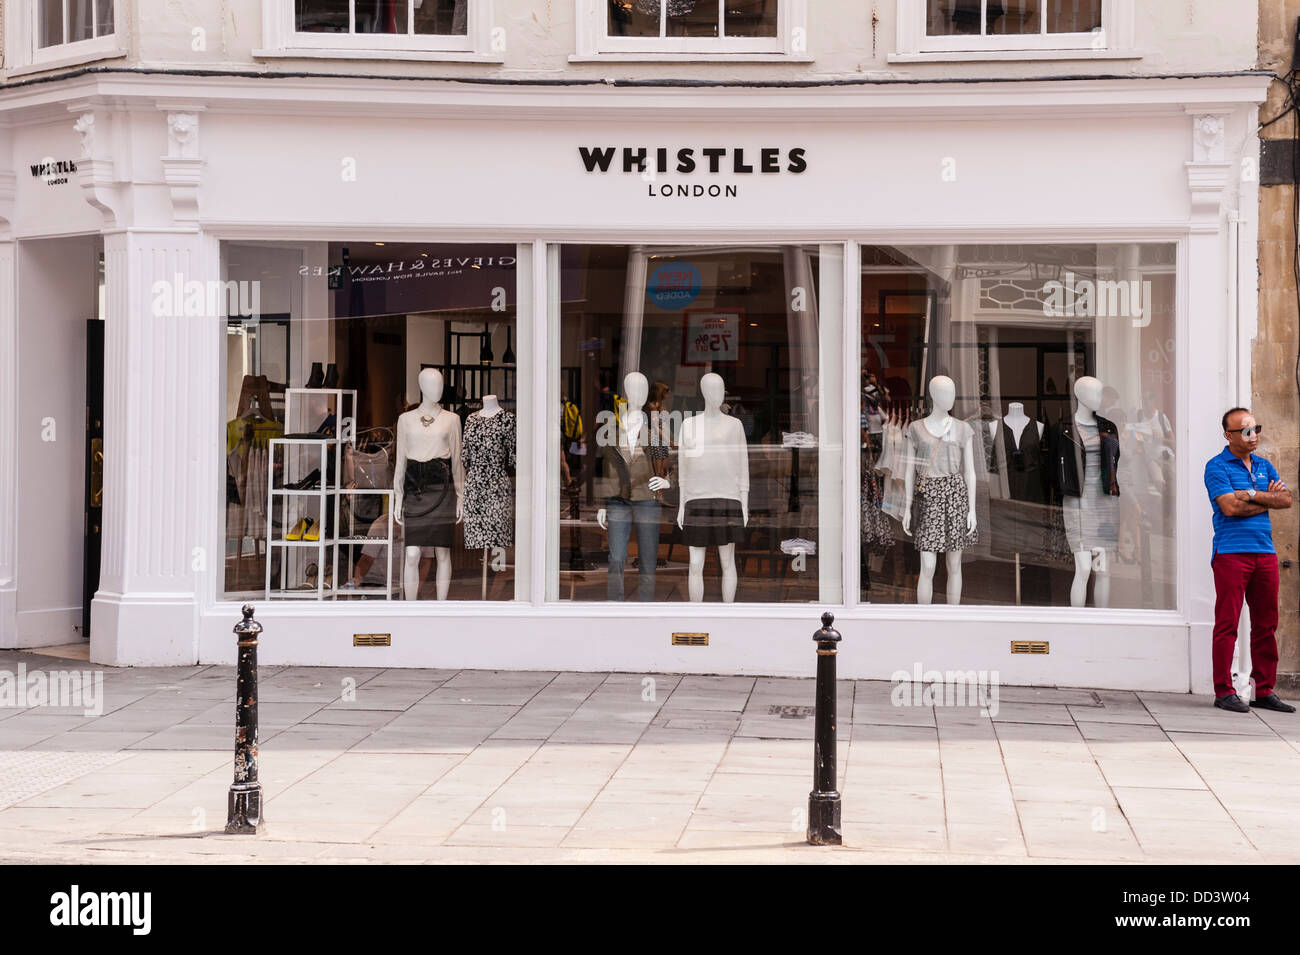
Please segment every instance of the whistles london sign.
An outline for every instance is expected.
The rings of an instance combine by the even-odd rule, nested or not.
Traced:
[[[647,185],[647,197],[678,198],[734,198],[739,195],[740,182],[699,182],[698,176],[732,176],[800,174],[807,170],[806,149],[802,147],[784,148],[705,147],[701,148],[578,146],[579,156],[587,173],[612,173],[637,174]],[[684,182],[676,180],[680,176],[688,176],[697,181]],[[660,181],[665,175],[670,181]]]

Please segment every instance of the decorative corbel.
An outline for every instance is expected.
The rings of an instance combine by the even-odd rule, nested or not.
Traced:
[[[83,196],[89,204],[101,213],[106,228],[115,228],[117,224],[117,209],[120,204],[120,188],[114,177],[114,163],[100,143],[102,130],[96,128],[96,111],[81,104],[74,104],[68,108],[78,114],[73,126],[80,138],[80,155],[76,163],[78,180]]]
[[[200,106],[181,109],[171,108],[165,113],[168,129],[168,155],[162,158],[164,178],[170,190],[173,216],[176,222],[197,222],[199,215],[199,190],[204,162],[199,153]]]
[[[1224,193],[1229,185],[1233,164],[1226,161],[1225,146],[1226,117],[1233,110],[1213,107],[1185,107],[1191,118],[1193,160],[1185,163],[1190,198],[1191,218],[1191,232],[1219,232]]]

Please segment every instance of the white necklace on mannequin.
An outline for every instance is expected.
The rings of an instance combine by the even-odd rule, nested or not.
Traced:
[[[442,409],[438,409],[432,416],[422,415],[420,417],[421,422],[426,428],[432,425],[440,414]]]

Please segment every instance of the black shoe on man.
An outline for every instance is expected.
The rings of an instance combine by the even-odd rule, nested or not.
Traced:
[[[1218,708],[1228,710],[1234,712],[1245,713],[1249,712],[1249,708],[1245,702],[1241,700],[1237,694],[1232,693],[1221,697],[1217,697],[1214,702],[1214,706]]]
[[[1259,697],[1250,703],[1252,707],[1286,713],[1296,713],[1296,707],[1281,700],[1274,693],[1270,693]]]

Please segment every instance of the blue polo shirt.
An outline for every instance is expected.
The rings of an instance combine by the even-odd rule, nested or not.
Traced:
[[[1205,466],[1204,481],[1212,506],[1214,535],[1213,553],[1276,553],[1271,533],[1271,523],[1268,511],[1249,517],[1234,517],[1225,515],[1217,503],[1216,497],[1253,487],[1258,491],[1266,491],[1271,481],[1280,479],[1277,470],[1267,459],[1251,455],[1249,468],[1225,446],[1222,452],[1209,460]]]

